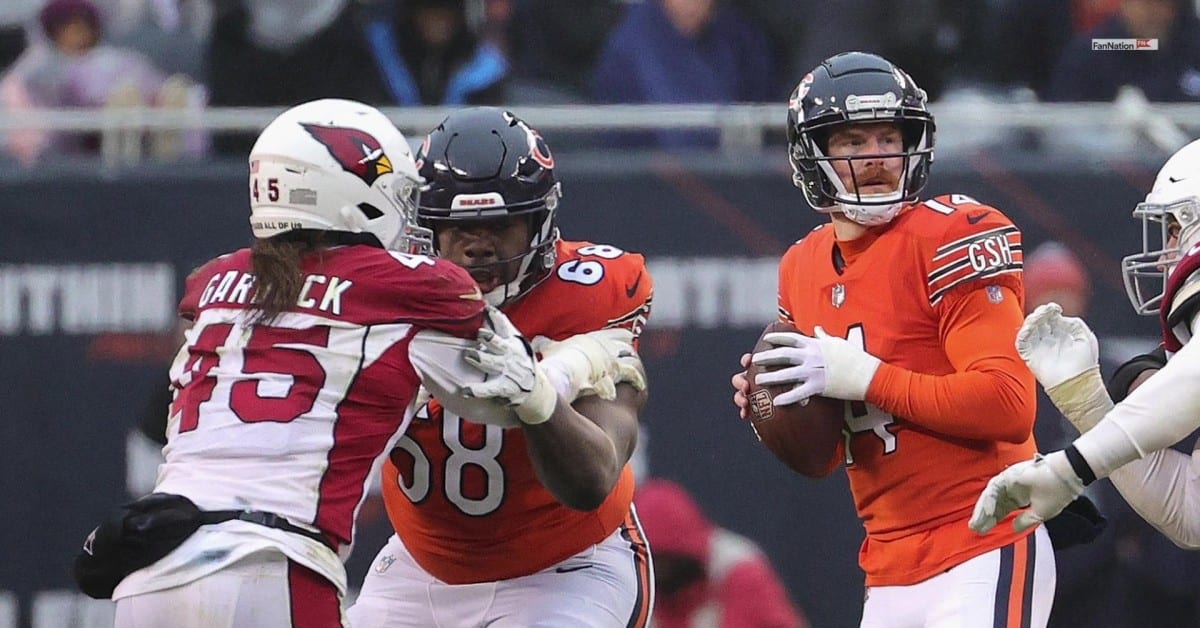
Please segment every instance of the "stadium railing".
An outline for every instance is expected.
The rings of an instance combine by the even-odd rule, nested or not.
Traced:
[[[1164,152],[1172,152],[1200,134],[1200,104],[1150,104],[1139,93],[1125,92],[1112,103],[1058,103],[974,101],[937,102],[930,105],[937,118],[940,147],[946,148],[948,140],[958,147],[995,140],[1017,130],[1072,133],[1105,132],[1145,139]],[[515,113],[536,122],[542,132],[567,131],[593,133],[621,131],[718,129],[721,151],[733,153],[763,146],[768,133],[781,134],[786,120],[780,103],[731,105],[657,105],[511,106]],[[175,131],[202,131],[210,133],[256,133],[283,110],[282,106],[254,108],[211,108],[192,110],[142,108],[76,109],[41,109],[0,116],[0,133],[19,130],[65,131],[99,133],[101,140],[101,154],[106,164],[141,161],[147,157],[140,144],[129,140],[148,132]],[[418,135],[437,125],[449,110],[441,107],[383,108],[405,134]]]

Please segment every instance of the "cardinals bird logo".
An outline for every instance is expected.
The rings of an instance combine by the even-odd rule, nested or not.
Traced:
[[[315,139],[325,146],[329,152],[345,171],[357,176],[370,186],[382,175],[393,172],[391,161],[384,153],[379,141],[371,135],[359,129],[302,123],[302,127]]]

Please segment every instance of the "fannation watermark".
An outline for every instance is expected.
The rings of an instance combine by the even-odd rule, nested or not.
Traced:
[[[1159,48],[1159,41],[1157,38],[1147,39],[1125,38],[1112,38],[1108,39],[1091,39],[1091,51],[1157,51]]]

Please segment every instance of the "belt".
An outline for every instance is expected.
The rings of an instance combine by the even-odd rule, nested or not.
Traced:
[[[316,541],[337,552],[337,547],[325,535],[294,525],[285,518],[274,513],[262,511],[238,510],[219,510],[217,511],[201,511],[201,518],[203,524],[212,524],[235,520],[244,521],[301,535]]]

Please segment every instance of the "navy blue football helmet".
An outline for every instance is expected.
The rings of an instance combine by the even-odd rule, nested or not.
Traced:
[[[880,224],[891,220],[904,204],[915,200],[926,184],[933,157],[935,126],[933,117],[927,109],[927,95],[903,70],[878,55],[860,52],[847,52],[829,58],[804,77],[793,92],[789,101],[787,135],[794,184],[803,190],[810,205],[821,212],[843,212],[851,219],[864,224]],[[901,130],[904,148],[901,153],[873,157],[903,157],[905,161],[899,188],[895,193],[867,195],[848,189],[835,172],[827,151],[830,131],[839,124],[895,121]],[[839,159],[854,160],[862,157],[844,157]]]
[[[527,251],[522,254],[516,278],[484,295],[490,304],[498,306],[518,299],[547,277],[556,262],[555,245],[559,237],[555,213],[561,196],[561,186],[555,177],[553,156],[540,134],[510,112],[493,107],[476,107],[452,113],[427,136],[416,157],[417,168],[424,181],[417,213],[419,225],[434,230],[435,252],[439,227],[454,221],[475,221],[517,215],[528,217],[531,237]],[[514,259],[497,261],[496,265],[512,263]]]

